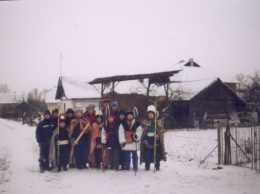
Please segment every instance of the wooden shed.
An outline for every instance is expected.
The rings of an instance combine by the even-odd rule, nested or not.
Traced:
[[[184,91],[176,98],[172,100],[171,109],[172,107],[172,115],[174,118],[177,125],[183,127],[187,127],[191,128],[196,127],[205,127],[203,126],[209,119],[213,120],[220,117],[220,115],[225,115],[229,112],[230,118],[232,116],[233,122],[240,123],[240,120],[237,113],[245,111],[246,107],[246,103],[230,88],[225,84],[224,85],[218,77],[217,79],[201,80],[196,82],[192,82],[186,83],[186,91]]]

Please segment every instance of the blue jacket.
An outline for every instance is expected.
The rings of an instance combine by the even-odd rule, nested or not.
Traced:
[[[50,144],[50,139],[51,141],[52,134],[55,128],[55,125],[51,119],[43,119],[42,121],[38,123],[36,130],[36,139],[38,143],[49,144]]]

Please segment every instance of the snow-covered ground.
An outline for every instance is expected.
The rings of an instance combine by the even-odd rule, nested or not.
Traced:
[[[210,194],[221,193],[250,194],[259,193],[260,189],[260,176],[259,172],[246,168],[231,166],[220,166],[224,168],[217,170],[212,170],[217,167],[216,153],[214,151],[201,165],[200,162],[216,147],[216,130],[200,131],[186,131],[166,132],[165,137],[166,150],[168,153],[167,161],[161,163],[161,171],[156,172],[143,170],[145,165],[139,166],[139,170],[136,175],[133,170],[128,172],[122,171],[106,171],[91,169],[84,170],[70,169],[66,172],[55,173],[51,172],[39,173],[38,164],[38,147],[35,140],[35,128],[12,121],[0,119],[0,128],[1,132],[0,139],[0,171],[1,175],[0,182],[0,193],[12,193],[16,194],[27,193],[35,193],[39,194],[46,193],[64,194],[99,193],[121,193],[119,194],[127,193],[144,193],[155,194],[160,193],[165,194],[170,193],[174,194],[199,193],[205,193]]]

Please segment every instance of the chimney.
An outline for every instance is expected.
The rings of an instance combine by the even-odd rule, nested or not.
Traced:
[[[193,58],[191,58],[189,59],[190,63],[190,66],[194,66]]]

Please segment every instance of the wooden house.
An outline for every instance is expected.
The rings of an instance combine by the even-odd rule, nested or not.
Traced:
[[[17,93],[0,93],[0,117],[4,118],[15,117],[15,107],[21,103],[22,102],[22,98],[21,96],[16,94]]]

